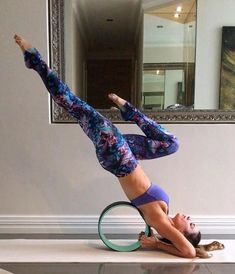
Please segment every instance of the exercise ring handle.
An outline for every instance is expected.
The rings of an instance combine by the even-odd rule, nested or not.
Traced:
[[[140,248],[140,241],[138,240],[135,242],[131,244],[123,246],[124,245],[121,245],[115,244],[108,239],[105,235],[102,230],[102,221],[105,215],[112,209],[119,206],[126,206],[131,207],[137,210],[143,219],[144,219],[142,214],[140,210],[135,206],[129,202],[125,201],[117,201],[119,202],[115,202],[107,206],[102,212],[99,218],[98,225],[98,231],[100,238],[107,247],[113,250],[123,252],[128,252],[136,250],[139,248]],[[145,235],[148,236],[150,235],[151,231],[149,225],[146,224],[145,231]]]

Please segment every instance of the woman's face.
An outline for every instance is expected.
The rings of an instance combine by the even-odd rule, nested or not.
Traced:
[[[197,233],[199,230],[195,224],[192,221],[190,217],[180,213],[177,213],[172,219],[173,222],[175,227],[176,228],[183,233],[184,232],[193,233]]]

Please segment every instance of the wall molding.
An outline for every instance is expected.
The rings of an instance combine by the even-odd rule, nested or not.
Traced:
[[[78,234],[97,234],[98,230],[97,227],[99,216],[95,215],[62,216],[56,216],[20,215],[0,215],[0,234],[19,233],[33,234],[34,233]],[[192,220],[196,223],[204,234],[235,234],[235,215],[230,216],[191,216]],[[111,216],[107,218],[107,223],[103,225],[109,233],[131,234],[143,230],[144,224],[139,216]]]

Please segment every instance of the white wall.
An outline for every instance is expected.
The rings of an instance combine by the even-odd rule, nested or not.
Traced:
[[[184,59],[184,55],[183,48],[181,47],[168,47],[164,46],[162,47],[145,47],[144,50],[144,63],[167,63],[182,62]]]
[[[89,224],[85,224],[90,220],[95,220],[105,206],[114,201],[126,199],[117,181],[113,176],[102,169],[97,162],[92,144],[77,125],[49,125],[48,96],[39,77],[32,71],[24,68],[22,56],[13,40],[14,33],[22,34],[30,40],[41,52],[43,56],[47,59],[47,13],[46,0],[9,0],[0,2],[0,23],[1,27],[0,38],[0,79],[1,83],[0,118],[0,138],[1,142],[0,161],[0,232],[18,231],[31,232],[34,222],[38,222],[38,231],[50,231],[50,222],[57,224],[61,221],[68,225],[75,227],[77,232],[82,232],[77,227],[83,227],[83,232],[89,232]],[[182,211],[201,220],[201,225],[220,221],[224,218],[231,221],[224,226],[231,224],[234,219],[235,179],[234,159],[235,151],[234,141],[235,137],[235,126],[227,124],[221,125],[192,125],[176,124],[166,126],[179,137],[181,144],[179,152],[171,156],[156,160],[142,162],[143,167],[152,180],[165,187],[171,198],[170,207],[170,214]],[[216,89],[218,80],[217,72],[219,64],[217,54],[220,50],[218,39],[218,21],[213,25],[208,18],[208,14],[212,13],[213,19],[219,20],[214,12],[222,7],[221,0],[199,0],[199,33],[197,41],[197,79],[196,92],[210,92]],[[220,17],[222,25],[229,23],[227,18],[235,5],[234,1],[226,0],[227,8]],[[116,125],[125,133],[139,133],[135,125]],[[206,14],[202,7],[202,4],[211,12]],[[201,25],[206,22],[204,30]],[[93,222],[93,229],[97,224]],[[226,231],[223,227],[222,234]],[[45,227],[39,225],[45,223]]]
[[[194,56],[187,54],[186,56],[186,52],[191,50],[189,49],[194,44],[192,32],[194,28],[189,28],[189,24],[184,24],[176,22],[172,20],[162,18],[151,14],[145,13],[143,22],[144,26],[144,44],[143,59],[144,63],[167,63],[182,62],[186,61],[189,62],[194,60]],[[163,26],[162,28],[158,28],[157,26]],[[185,59],[188,57],[190,59]]]

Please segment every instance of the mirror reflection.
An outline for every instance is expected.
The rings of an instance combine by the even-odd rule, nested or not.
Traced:
[[[97,109],[109,109],[113,106],[106,96],[110,91],[114,91],[143,110],[194,108],[194,78],[196,19],[196,0],[168,1],[170,0],[108,0],[67,0],[64,4],[64,44],[65,66],[65,80],[75,93]]]
[[[193,109],[194,101],[195,50],[196,8],[196,0],[188,0],[186,1],[169,1],[163,5],[159,5],[159,1],[152,1],[150,5],[143,5],[144,9],[144,21],[143,58],[144,68],[143,97],[149,96],[149,104],[143,104],[144,108],[156,108],[160,109],[177,107],[178,108],[188,107]]]

